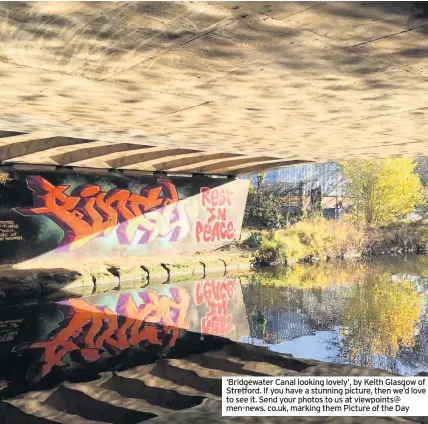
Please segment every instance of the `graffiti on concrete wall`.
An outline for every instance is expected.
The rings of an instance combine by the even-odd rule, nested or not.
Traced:
[[[41,176],[31,176],[27,178],[28,187],[33,191],[34,206],[30,208],[16,208],[17,212],[24,216],[38,215],[42,214],[54,221],[65,233],[59,245],[67,250],[73,250],[88,243],[94,238],[108,235],[115,230],[120,244],[130,244],[139,230],[144,233],[139,238],[138,243],[147,243],[152,242],[158,237],[169,237],[169,241],[176,241],[187,235],[189,229],[186,215],[178,202],[178,195],[175,187],[169,180],[159,180],[157,185],[142,188],[139,194],[133,193],[125,189],[112,189],[107,192],[103,191],[100,185],[94,184],[84,184],[77,187],[68,196],[65,192],[70,186],[55,186]]]
[[[10,182],[9,174],[7,173],[0,173],[0,184],[5,185],[9,180]]]
[[[24,263],[32,267],[40,266],[39,262],[90,259],[106,259],[115,256],[126,257],[172,249],[179,252],[216,248],[229,242],[240,235],[248,188],[248,181],[210,178],[193,178],[185,177],[157,178],[153,176],[134,177],[121,174],[86,174],[47,172],[37,174],[25,171],[16,171],[11,169],[6,180],[0,186],[0,223],[0,263]]]
[[[5,221],[0,221],[0,242],[8,241],[12,241],[23,240],[23,236],[19,234],[19,226],[12,220],[9,220]]]
[[[204,221],[198,220],[196,223],[196,241],[199,243],[204,242],[206,243],[218,241],[231,240],[235,237],[235,230],[233,221],[227,219],[227,210],[232,204],[232,199],[233,193],[228,187],[223,187],[211,189],[207,187],[203,187],[201,190],[201,205],[209,214],[208,218]]]

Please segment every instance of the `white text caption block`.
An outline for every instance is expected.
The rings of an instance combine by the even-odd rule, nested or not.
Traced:
[[[222,377],[222,416],[384,416],[428,416],[428,379],[424,377],[392,377]]]

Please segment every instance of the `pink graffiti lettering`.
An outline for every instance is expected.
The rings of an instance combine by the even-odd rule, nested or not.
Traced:
[[[232,205],[231,197],[233,193],[230,190],[223,187],[211,189],[204,187],[201,190],[201,206],[210,214],[206,221],[197,220],[195,226],[195,235],[197,243],[209,243],[233,240],[235,236],[235,231],[233,221],[227,219],[227,207]]]

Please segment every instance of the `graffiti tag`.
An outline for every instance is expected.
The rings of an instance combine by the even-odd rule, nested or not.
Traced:
[[[179,334],[180,328],[188,329],[188,324],[186,318],[190,300],[188,293],[183,288],[171,288],[170,292],[172,297],[151,292],[143,292],[137,293],[143,301],[142,305],[137,306],[132,296],[128,293],[120,294],[117,300],[115,311],[105,306],[96,306],[83,299],[73,299],[62,303],[70,306],[72,317],[66,327],[61,329],[52,340],[35,343],[28,347],[33,348],[40,348],[44,349],[42,372],[42,377],[48,374],[54,366],[62,367],[68,364],[64,360],[64,356],[70,352],[79,351],[82,358],[86,361],[91,362],[99,360],[102,354],[106,352],[122,351],[132,346],[136,346],[143,342],[155,345],[162,345],[165,337],[169,338],[166,348],[174,346]],[[152,324],[157,324],[163,327],[159,327]]]
[[[205,223],[198,220],[196,223],[196,241],[199,243],[203,242],[207,243],[212,242],[228,240],[232,240],[235,236],[235,232],[233,222],[227,219],[227,206],[231,206],[231,198],[232,192],[224,187],[211,189],[204,187],[201,190],[201,205],[210,215]]]
[[[7,182],[11,181],[10,177],[9,179],[9,174],[7,173],[0,173],[0,184],[5,185],[6,185]]]
[[[151,243],[159,237],[169,237],[169,241],[174,242],[186,236],[189,230],[189,225],[184,207],[179,200],[175,186],[169,180],[159,180],[158,185],[142,188],[139,195],[124,189],[113,189],[107,192],[101,191],[101,186],[96,184],[87,184],[81,185],[73,190],[70,196],[64,192],[70,187],[66,185],[55,186],[45,179],[39,176],[28,176],[27,181],[28,186],[33,192],[34,208],[20,208],[14,209],[23,216],[40,215],[45,215],[57,224],[63,231],[64,235],[58,246],[64,250],[71,251],[86,244],[98,236],[108,236],[116,227],[116,233],[120,244],[130,245],[137,233],[141,234],[138,244]]]
[[[232,314],[228,313],[228,308],[227,301],[232,299],[234,292],[234,280],[230,279],[228,280],[196,282],[195,291],[195,302],[197,306],[204,303],[209,307],[209,311],[207,313],[201,320],[201,332],[207,334],[222,336],[226,335],[235,329],[235,326],[232,322]]]

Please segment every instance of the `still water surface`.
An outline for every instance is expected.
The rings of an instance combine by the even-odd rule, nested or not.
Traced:
[[[152,363],[163,357],[187,358],[192,353],[219,349],[233,341],[266,346],[273,351],[290,354],[296,357],[379,368],[403,375],[414,375],[428,369],[428,256],[423,256],[377,258],[367,261],[301,266],[286,270],[257,271],[241,277],[227,276],[194,281],[153,284],[138,281],[135,286],[101,293],[95,288],[92,296],[64,300],[62,293],[43,294],[42,298],[25,301],[18,296],[15,300],[6,296],[0,303],[0,385],[15,393],[34,387],[49,387],[67,380],[83,381],[98,378],[98,373]]]
[[[243,284],[243,295],[249,322],[250,335],[242,340],[247,343],[267,346],[273,351],[291,354],[296,357],[379,368],[404,375],[414,375],[421,371],[428,371],[428,257],[422,256],[398,257],[383,257],[361,262],[303,266],[290,270],[279,270],[254,274],[248,278],[248,284]]]

